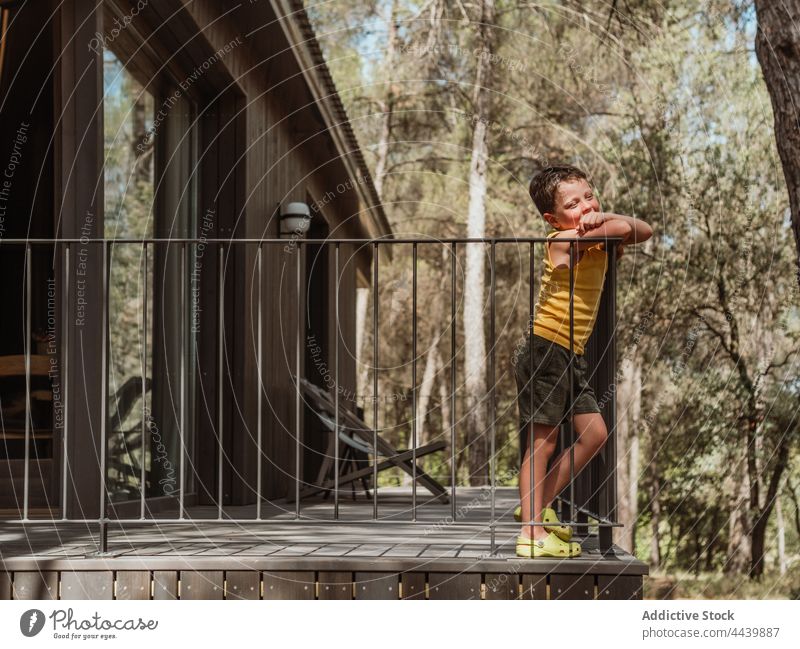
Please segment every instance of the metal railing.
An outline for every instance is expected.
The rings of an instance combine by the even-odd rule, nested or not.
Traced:
[[[453,525],[487,527],[486,522],[456,522],[457,502],[456,330],[457,254],[460,247],[472,244],[488,246],[489,266],[489,444],[490,514],[491,554],[496,552],[495,533],[516,524],[498,520],[496,508],[497,432],[496,330],[497,250],[500,246],[528,246],[529,322],[531,336],[535,301],[534,289],[537,267],[534,246],[547,238],[437,239],[406,238],[379,240],[347,239],[220,239],[216,238],[134,239],[5,239],[0,246],[0,254],[22,246],[25,250],[24,320],[25,324],[25,408],[23,493],[21,516],[6,521],[25,524],[56,523],[98,524],[103,553],[107,550],[109,525],[134,525],[144,523],[163,525],[200,521],[189,516],[186,507],[188,410],[192,397],[188,394],[186,340],[175,341],[181,348],[178,427],[179,445],[177,518],[147,517],[145,459],[148,437],[146,412],[142,414],[139,517],[112,517],[107,468],[109,435],[109,361],[110,263],[117,247],[140,246],[143,265],[143,343],[147,357],[148,266],[151,254],[161,246],[179,253],[181,336],[186,335],[189,313],[187,276],[189,255],[196,257],[199,246],[216,248],[216,340],[203,339],[201,346],[213,345],[217,360],[216,393],[216,441],[217,523],[268,523],[275,518],[263,516],[263,476],[264,430],[263,395],[269,398],[264,381],[264,251],[282,247],[291,254],[284,259],[282,269],[295,274],[296,330],[294,377],[302,377],[303,284],[306,280],[303,251],[314,245],[333,249],[333,269],[336,279],[334,310],[337,342],[334,346],[334,377],[335,431],[341,427],[339,336],[341,245],[354,246],[372,253],[372,379],[373,399],[372,518],[365,521],[347,521],[379,524],[378,453],[378,373],[380,366],[380,249],[410,244],[412,269],[412,341],[411,502],[410,523],[418,523],[417,466],[418,431],[417,420],[418,251],[425,246],[445,247],[450,253],[450,411],[449,434],[450,496]],[[254,249],[258,296],[255,304],[257,325],[256,376],[252,377],[258,390],[257,409],[256,518],[234,518],[225,516],[222,478],[225,435],[223,374],[225,342],[226,275],[227,254],[248,248]],[[60,491],[60,517],[30,518],[31,416],[31,322],[34,298],[31,279],[33,250],[41,247],[53,254],[54,269],[61,279],[59,355],[65,378]],[[101,317],[100,400],[88,406],[99,411],[101,427],[99,438],[99,517],[67,516],[70,421],[69,408],[75,407],[68,370],[82,351],[73,347],[70,331],[81,285],[75,281],[77,266],[88,249],[101,249],[100,309],[93,312]],[[593,519],[599,530],[601,549],[610,549],[616,502],[613,449],[602,475],[590,477],[589,493],[579,497],[575,490],[573,417],[568,417],[566,441],[570,449],[569,497],[561,500],[569,505],[568,524],[577,525],[588,531],[588,517]],[[340,437],[335,433],[334,458],[333,518],[321,520],[303,516],[301,490],[303,395],[299,380],[294,380],[294,522],[323,524],[340,522]],[[614,341],[616,245],[608,245],[608,267],[604,294],[593,337],[595,363],[605,363],[605,377],[613,377],[616,362]],[[570,339],[574,344],[574,267],[570,267]],[[147,370],[141,377],[142,405],[146,408]],[[583,237],[580,241],[618,243],[621,239]],[[613,437],[615,417],[612,394],[608,431]],[[570,358],[570,404],[574,400],[571,353]],[[579,239],[563,239],[570,244],[570,259]],[[531,461],[532,500],[536,485]]]

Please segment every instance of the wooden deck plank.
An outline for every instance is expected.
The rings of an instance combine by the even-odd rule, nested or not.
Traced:
[[[0,562],[0,568],[13,572],[33,572],[44,568],[51,571],[136,570],[148,569],[154,571],[191,570],[258,570],[274,572],[289,571],[323,571],[444,572],[494,573],[507,571],[513,562],[497,557],[484,559],[384,557],[374,558],[353,556],[337,557],[314,556],[261,557],[194,556],[122,557],[90,557],[72,560],[52,560],[44,564],[35,559],[5,559]],[[520,574],[543,574],[556,573],[577,576],[585,574],[617,574],[636,575],[647,574],[647,565],[642,563],[629,564],[611,560],[595,562],[583,562],[578,559],[562,560],[539,559],[519,563],[517,570]]]
[[[428,573],[428,591],[429,599],[447,600],[481,599],[481,575],[474,573]]]
[[[284,547],[269,556],[277,557],[292,556],[307,556],[319,550],[319,544],[311,546],[301,545],[298,544]]]
[[[13,600],[24,600],[39,599],[46,600],[50,599],[55,600],[59,598],[58,591],[58,573],[53,571],[40,572],[28,571],[23,572],[14,572],[13,576],[12,593]]]
[[[578,576],[566,574],[552,574],[550,577],[550,599],[581,600],[595,598],[595,582],[594,575],[588,575]]]
[[[207,547],[207,545],[199,541],[198,543],[186,545],[179,552],[180,555],[185,556],[217,556],[221,554],[226,554],[224,548],[217,546],[211,547]]]
[[[261,596],[261,576],[259,571],[227,571],[225,574],[225,600],[237,599],[242,600],[259,600]]]
[[[318,599],[323,600],[348,600],[352,599],[353,578],[353,573],[349,572],[319,572],[318,583]]]
[[[286,545],[278,545],[274,543],[270,544],[249,544],[246,546],[233,552],[227,553],[231,556],[269,556],[283,548]]]
[[[223,571],[181,571],[180,576],[180,600],[222,600],[224,595],[223,578]]]
[[[357,545],[344,545],[332,544],[330,545],[324,546],[318,549],[314,552],[314,556],[319,557],[340,557],[346,555],[357,547]]]
[[[118,571],[116,575],[116,587],[115,596],[117,600],[150,600],[151,587],[151,575],[150,571]]]
[[[484,576],[485,590],[485,599],[490,600],[514,600],[519,599],[519,577],[517,574],[501,573],[488,573]]]
[[[439,545],[430,545],[418,557],[423,558],[437,559],[446,558],[456,558],[461,547],[449,548],[447,546]]]
[[[315,599],[315,581],[313,572],[289,571],[285,572],[265,572],[263,576],[264,582],[264,600],[282,600]]]
[[[598,595],[598,599],[626,600],[631,599],[643,600],[643,581],[642,577],[625,575],[611,576],[602,574],[597,576]]]
[[[347,554],[349,556],[376,557],[384,555],[390,548],[392,544],[362,544]]]
[[[401,574],[402,594],[402,599],[426,599],[426,575],[422,572],[405,572]]]
[[[82,544],[76,545],[62,546],[43,551],[44,552],[36,552],[37,556],[50,557],[64,557],[83,556],[97,549],[95,547]]]
[[[114,573],[110,571],[84,571],[80,572],[61,572],[61,599],[114,599]]]
[[[521,576],[522,588],[522,599],[531,600],[545,600],[548,598],[547,587],[547,579],[546,575],[540,575],[524,574]]]
[[[360,600],[396,600],[399,596],[399,575],[395,573],[363,572],[359,572],[355,574],[355,599]]]
[[[464,512],[463,521],[476,526],[436,526],[451,510],[436,503],[418,507],[416,524],[409,521],[410,490],[400,488],[380,489],[382,525],[371,523],[371,501],[343,502],[338,523],[332,521],[332,503],[319,500],[303,501],[303,515],[325,518],[325,524],[303,519],[296,521],[282,510],[283,503],[265,503],[262,522],[245,523],[216,522],[217,510],[212,507],[191,508],[191,519],[185,524],[172,524],[162,527],[133,525],[123,530],[111,530],[109,542],[115,556],[92,555],[97,546],[91,532],[73,526],[53,524],[53,531],[37,529],[37,535],[29,535],[30,544],[18,542],[17,535],[0,530],[12,543],[4,542],[0,569],[12,573],[45,570],[53,572],[98,571],[129,572],[151,571],[173,575],[182,571],[253,571],[261,573],[309,573],[315,576],[320,572],[414,574],[424,593],[428,573],[466,574],[479,575],[483,580],[483,597],[495,595],[486,591],[486,576],[507,573],[514,560],[514,540],[517,527],[504,526],[519,497],[515,489],[499,488],[497,510],[506,513],[496,529],[497,555],[489,556],[490,537],[488,529],[481,529],[480,524],[489,520],[488,509],[481,504]],[[528,585],[527,597],[537,597],[549,574],[560,574],[572,581],[582,575],[631,576],[638,583],[648,566],[615,546],[612,554],[600,555],[597,537],[582,538],[583,556],[568,561],[543,559],[524,563],[515,569],[523,586]],[[459,488],[459,501],[479,502],[480,488]],[[254,514],[254,507],[227,508],[225,513],[242,521]],[[174,597],[176,591],[159,587],[159,595]],[[622,582],[610,582],[613,595]],[[293,596],[308,597],[306,590]],[[164,518],[173,518],[172,513],[164,512]]]
[[[177,544],[161,543],[159,544],[153,544],[140,548],[136,548],[130,552],[136,556],[149,556],[172,555],[182,555],[185,548],[194,546],[185,543]]]
[[[427,545],[405,544],[398,544],[393,546],[382,556],[387,557],[417,557],[428,547]]]
[[[169,571],[157,570],[153,572],[153,600],[176,600],[178,597],[178,571]]]

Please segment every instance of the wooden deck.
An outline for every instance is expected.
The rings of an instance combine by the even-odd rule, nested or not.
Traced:
[[[191,523],[110,526],[108,554],[98,554],[98,526],[1,524],[0,529],[0,599],[53,596],[64,599],[125,597],[212,598],[376,598],[421,597],[432,598],[641,598],[642,578],[648,566],[616,547],[604,555],[599,551],[596,536],[576,538],[583,545],[582,557],[567,559],[519,559],[513,552],[518,527],[511,514],[518,501],[515,489],[497,489],[496,514],[501,523],[496,530],[496,553],[491,555],[489,491],[476,488],[458,489],[455,522],[449,505],[436,504],[420,489],[416,524],[411,522],[410,489],[380,489],[378,522],[372,522],[372,501],[340,500],[340,521],[333,522],[333,502],[320,499],[303,502],[301,520],[295,521],[292,503],[264,503],[261,522],[217,522],[217,508],[198,507],[190,509]],[[225,509],[225,515],[234,519],[253,519],[255,506]],[[159,517],[172,518],[177,512],[164,512]]]

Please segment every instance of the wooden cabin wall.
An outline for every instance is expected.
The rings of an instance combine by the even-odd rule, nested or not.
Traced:
[[[339,238],[359,236],[358,219],[359,202],[354,188],[347,189],[347,173],[334,148],[299,74],[299,68],[291,51],[280,52],[288,47],[276,24],[247,38],[245,34],[255,26],[238,23],[246,11],[237,9],[222,17],[227,8],[209,0],[194,1],[185,7],[214,51],[238,39],[243,42],[220,60],[245,93],[246,129],[246,171],[245,206],[236,229],[236,236],[259,238],[279,238],[278,208],[281,203],[306,200],[308,190],[320,197],[333,196],[320,213],[328,216],[331,235]],[[262,261],[262,335],[263,355],[262,448],[265,453],[261,490],[266,497],[282,497],[294,488],[295,460],[295,371],[298,303],[302,304],[304,290],[298,297],[296,275],[299,248],[287,240],[286,245],[264,245]],[[236,265],[237,283],[242,285],[235,308],[241,327],[234,333],[235,357],[240,365],[241,388],[236,395],[238,412],[234,413],[232,462],[237,468],[232,478],[231,504],[254,503],[257,490],[258,406],[257,335],[258,299],[256,246],[249,246]],[[331,309],[329,332],[344,332],[340,349],[353,349],[355,340],[355,265],[345,266],[341,283],[339,328]],[[356,375],[354,354],[340,353],[341,390],[354,395]],[[269,43],[274,55],[266,62],[254,42]],[[326,349],[328,368],[333,368],[332,339]],[[300,345],[300,368],[304,368],[305,345]],[[351,257],[344,245],[340,250],[341,260]],[[334,275],[331,265],[329,286],[333,297]],[[306,268],[302,250],[299,259],[301,269]],[[262,13],[269,3],[259,3]]]
[[[334,237],[365,237],[359,221],[360,200],[301,75],[293,54],[264,1],[229,11],[230,5],[208,0],[162,0],[148,5],[129,28],[128,38],[141,33],[154,53],[178,77],[206,60],[209,54],[227,46],[230,50],[200,76],[188,94],[198,96],[212,109],[200,118],[199,131],[222,137],[201,153],[205,159],[197,171],[200,186],[197,221],[216,196],[215,228],[205,236],[278,238],[278,205],[306,198],[308,192],[327,201],[321,213]],[[85,46],[104,30],[104,8],[83,2],[58,5],[54,50],[62,53],[54,74],[54,113],[62,116],[54,132],[52,196],[60,197],[52,209],[60,237],[103,236],[103,201],[95,191],[102,177],[103,145],[102,115],[103,77],[102,53]],[[297,305],[303,303],[303,290],[296,287],[295,265],[305,266],[301,252],[287,243],[263,248],[261,290],[264,394],[262,403],[263,447],[267,457],[263,465],[262,493],[269,497],[284,496],[295,483],[295,382]],[[254,503],[257,488],[258,368],[255,356],[258,295],[254,283],[255,245],[226,263],[225,326],[224,448],[227,468],[222,476],[224,504]],[[101,480],[97,461],[102,443],[99,404],[102,400],[101,325],[102,286],[101,255],[92,253],[88,266],[86,324],[84,329],[68,328],[69,361],[81,341],[83,356],[67,368],[70,387],[68,460],[72,473],[65,516],[99,517]],[[214,434],[217,417],[215,400],[216,344],[215,300],[216,248],[210,247],[202,269],[210,281],[201,282],[204,304],[202,368],[208,369],[209,383],[201,377],[203,391],[198,410],[209,409],[204,422],[198,421],[198,445],[189,470],[198,469],[202,475],[199,502],[215,502],[216,442]],[[342,269],[339,328],[331,310],[329,332],[342,331],[341,348],[353,350],[355,338],[355,267],[352,263]],[[340,353],[340,379],[343,392],[355,393],[355,354]],[[246,17],[256,11],[270,27],[247,37],[254,23]],[[114,0],[123,14],[130,14],[131,0]],[[74,265],[69,278],[58,277],[58,285],[77,282]],[[63,317],[75,322],[75,304],[70,304]],[[368,276],[368,258],[360,257],[361,274]],[[351,258],[346,246],[341,247],[342,260]],[[329,285],[333,291],[334,273],[329,271]],[[33,160],[29,142],[25,160]],[[265,56],[265,48],[273,50],[272,58]],[[46,188],[36,196],[51,196]]]

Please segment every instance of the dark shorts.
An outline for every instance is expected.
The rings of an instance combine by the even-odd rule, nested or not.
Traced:
[[[520,432],[524,431],[530,421],[537,423],[555,426],[565,422],[569,413],[570,384],[569,379],[569,365],[570,351],[562,346],[534,334],[527,336],[523,348],[514,356],[514,365],[518,394],[517,400],[519,412]],[[573,414],[600,413],[594,392],[587,380],[588,369],[586,359],[581,355],[573,354],[574,360]],[[533,342],[532,365],[530,352],[531,338]]]

